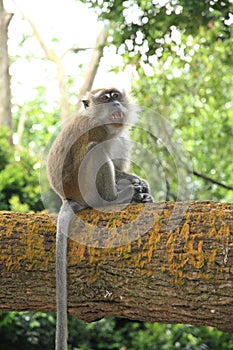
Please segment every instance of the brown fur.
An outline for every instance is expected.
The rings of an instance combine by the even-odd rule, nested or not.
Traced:
[[[63,199],[68,199],[73,200],[81,204],[85,203],[81,195],[78,180],[79,169],[82,161],[88,150],[90,144],[94,142],[97,143],[101,143],[113,137],[117,137],[118,133],[121,133],[124,128],[124,123],[112,123],[113,131],[111,137],[105,126],[99,125],[99,121],[95,115],[95,109],[97,109],[93,101],[91,96],[101,91],[108,93],[109,91],[116,90],[115,88],[109,88],[107,89],[97,89],[90,92],[88,97],[90,101],[90,106],[89,110],[84,110],[81,115],[74,117],[63,129],[54,142],[50,151],[47,164],[47,170],[48,176],[51,186],[58,195]],[[102,118],[109,103],[98,105],[98,113]],[[128,101],[124,93],[123,96],[124,101]],[[128,107],[127,103],[124,104]]]

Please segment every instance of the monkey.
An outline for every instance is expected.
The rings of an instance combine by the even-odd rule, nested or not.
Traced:
[[[47,172],[50,185],[55,192],[59,195],[63,202],[58,215],[56,243],[56,300],[57,310],[56,333],[56,350],[67,350],[68,327],[67,322],[67,239],[69,233],[69,224],[76,212],[86,207],[105,207],[110,204],[135,203],[148,203],[153,201],[147,182],[134,175],[127,172],[130,158],[130,144],[128,134],[129,125],[136,123],[138,113],[125,92],[113,87],[91,90],[83,101],[83,110],[70,120],[64,127],[53,143],[47,159]]]

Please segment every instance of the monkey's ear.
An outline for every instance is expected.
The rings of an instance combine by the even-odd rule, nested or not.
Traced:
[[[84,106],[85,110],[88,106],[89,108],[89,100],[82,100],[82,102]]]

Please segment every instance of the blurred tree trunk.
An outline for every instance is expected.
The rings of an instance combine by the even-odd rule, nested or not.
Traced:
[[[88,69],[85,75],[85,79],[83,84],[79,90],[78,96],[79,96],[78,102],[76,108],[77,112],[79,111],[81,107],[81,103],[82,99],[86,92],[91,90],[95,77],[97,73],[101,58],[102,58],[103,54],[104,47],[106,44],[107,39],[108,35],[106,30],[107,29],[103,28],[98,36],[96,40],[95,48],[93,50],[91,59],[89,65]]]
[[[22,111],[20,116],[17,128],[17,135],[18,137],[17,144],[15,144],[15,150],[19,152],[23,149],[22,144],[23,134],[25,126],[25,124],[27,116],[27,106],[25,103],[22,107]]]
[[[41,36],[37,28],[33,22],[25,13],[20,10],[22,16],[30,25],[33,31],[33,33],[35,37],[39,43],[45,54],[46,58],[55,64],[57,69],[57,77],[59,89],[59,93],[60,97],[59,99],[60,109],[60,117],[62,122],[64,122],[69,118],[71,113],[70,108],[70,104],[68,98],[67,86],[66,81],[63,63],[62,62],[62,57],[57,56],[54,51],[49,48],[44,40]]]
[[[110,315],[136,320],[166,323],[177,323],[214,326],[224,331],[233,332],[233,203],[198,202],[159,203],[130,205],[124,210],[107,213],[91,209],[82,210],[77,214],[78,222],[76,240],[69,239],[68,260],[68,298],[69,312],[88,322]],[[55,223],[56,217],[39,214],[25,214],[9,212],[0,212],[0,245],[1,249],[0,270],[0,307],[2,311],[55,311],[55,238],[56,230]],[[90,238],[94,236],[92,245]],[[110,208],[116,210],[118,206]]]
[[[23,18],[28,21],[32,28],[34,36],[38,41],[46,56],[48,60],[52,61],[56,65],[57,69],[57,78],[59,86],[60,100],[60,113],[62,122],[66,121],[70,116],[71,112],[68,98],[67,87],[65,76],[64,67],[62,61],[63,56],[59,57],[49,48],[41,36],[38,30],[32,20],[28,17],[20,10]],[[103,49],[106,43],[107,37],[107,33],[104,28],[100,33],[97,38],[95,47],[93,51],[88,70],[86,73],[84,82],[82,86],[79,91],[79,96],[82,97],[87,91],[91,89],[93,82],[97,72],[99,66],[100,60],[103,54]],[[81,101],[79,98],[77,105],[76,110],[79,110]],[[78,52],[79,49],[73,49],[74,52]],[[85,49],[80,49],[81,50],[87,50]]]
[[[13,14],[6,12],[3,5],[3,0],[0,0],[0,127],[7,126],[12,131],[12,124],[11,101],[10,81],[9,68],[9,64],[8,47],[7,43],[8,37],[8,27]]]

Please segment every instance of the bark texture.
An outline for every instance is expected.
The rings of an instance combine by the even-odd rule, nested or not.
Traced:
[[[68,296],[69,312],[86,321],[93,321],[109,315],[144,321],[153,321],[167,323],[184,323],[213,326],[224,331],[233,332],[233,204],[206,202],[176,203],[161,203],[129,205],[127,208],[109,213],[88,209],[81,211],[72,227],[72,236],[69,240],[68,266]],[[0,307],[2,311],[42,310],[47,311],[55,311],[55,224],[56,216],[37,214],[24,214],[8,212],[0,212],[0,247],[1,251],[0,270]]]

